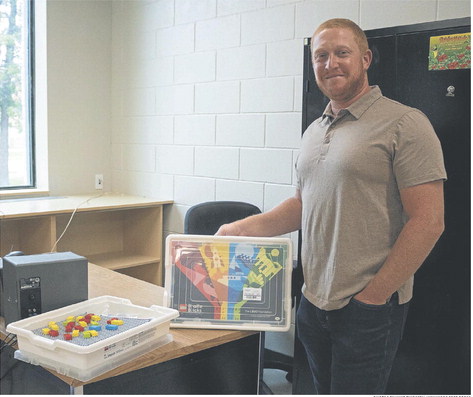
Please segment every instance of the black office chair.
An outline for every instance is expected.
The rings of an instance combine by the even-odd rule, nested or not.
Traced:
[[[188,234],[211,235],[215,234],[221,225],[245,218],[249,216],[261,213],[261,210],[256,206],[245,202],[229,201],[214,201],[201,203],[193,206],[186,212],[184,223],[184,233]]]
[[[215,234],[221,225],[245,218],[249,216],[261,213],[261,210],[255,205],[243,202],[233,201],[216,201],[201,203],[193,206],[186,212],[184,223],[184,234],[212,235]],[[284,355],[265,348],[263,354],[263,368],[279,369],[287,372],[286,379],[292,383],[292,362],[287,360]],[[264,381],[261,385],[263,394],[273,394]],[[262,332],[262,344],[264,347],[264,332]]]

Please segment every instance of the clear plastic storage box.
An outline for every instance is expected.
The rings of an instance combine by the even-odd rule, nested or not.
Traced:
[[[81,302],[9,324],[6,331],[17,335],[19,351],[15,352],[15,358],[37,365],[52,369],[61,374],[83,381],[87,381],[128,362],[147,352],[172,341],[172,337],[169,333],[170,321],[180,315],[177,310],[154,305],[148,308],[132,304],[129,300],[110,296],[103,296]],[[97,336],[85,338],[81,335],[70,340],[64,340],[62,332],[67,317],[74,316],[82,316],[87,313],[101,316],[101,329]],[[43,334],[42,329],[48,327],[51,322],[57,322],[60,328],[61,334],[55,337]],[[123,325],[118,326],[118,330],[106,330],[105,324],[107,320],[113,318],[123,321]]]
[[[208,328],[269,331],[286,331],[290,328],[291,306],[292,243],[289,238],[234,237],[220,236],[182,235],[168,235],[166,242],[165,285],[169,301],[168,306],[179,311],[180,316],[171,322],[171,327],[194,328]]]

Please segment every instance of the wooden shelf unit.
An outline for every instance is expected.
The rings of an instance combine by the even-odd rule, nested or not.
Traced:
[[[138,197],[113,194],[105,194],[101,196],[76,196],[52,198],[8,200],[0,201],[0,257],[12,251],[22,251],[26,254],[38,254],[53,251],[71,251],[87,258],[91,263],[150,282],[157,285],[162,285],[163,253],[162,247],[163,233],[163,205],[173,203],[169,200],[159,201]]]

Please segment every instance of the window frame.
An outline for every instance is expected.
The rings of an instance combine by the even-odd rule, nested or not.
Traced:
[[[29,25],[27,42],[28,50],[27,72],[28,80],[28,95],[27,93],[28,113],[27,123],[29,134],[29,152],[30,162],[29,166],[30,178],[30,188],[37,188],[36,161],[36,146],[35,99],[36,99],[35,94],[35,67],[36,63],[35,56],[35,9],[34,0],[27,0],[27,5],[26,9],[27,15],[27,20]]]
[[[27,134],[26,155],[29,159],[29,163],[27,168],[27,178],[29,183],[21,185],[0,186],[0,192],[10,192],[18,190],[28,190],[37,188],[36,148],[35,111],[35,85],[36,81],[35,76],[35,7],[34,0],[16,0],[17,2],[24,1],[25,11],[25,15],[24,20],[27,25],[26,34],[26,48],[22,49],[25,53],[25,88],[24,99],[25,109],[23,110],[25,121],[25,134]]]

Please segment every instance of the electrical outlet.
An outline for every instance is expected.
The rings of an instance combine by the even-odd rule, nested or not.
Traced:
[[[101,190],[103,189],[104,179],[102,174],[96,174],[95,177],[95,189],[97,190]]]

